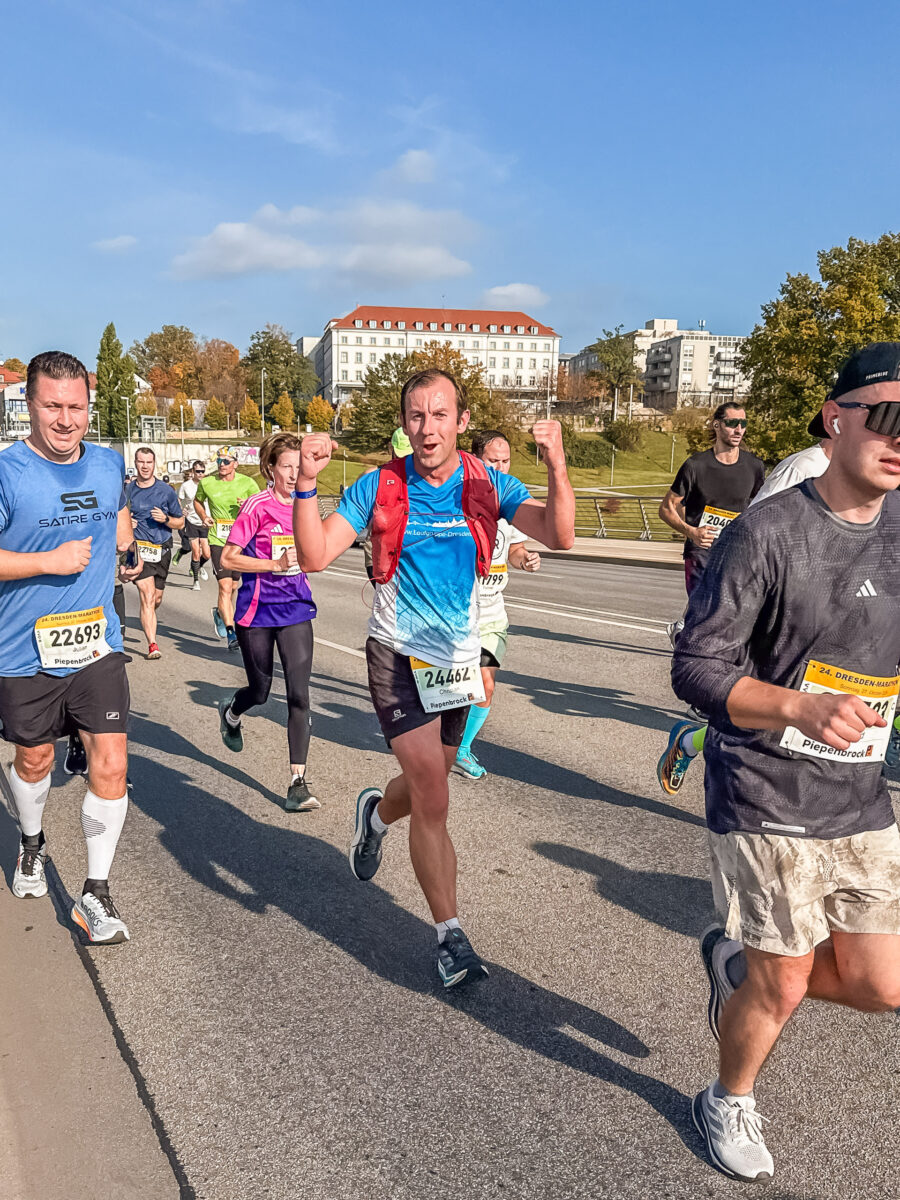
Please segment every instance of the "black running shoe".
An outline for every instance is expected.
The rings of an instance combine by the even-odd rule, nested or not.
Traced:
[[[443,941],[438,948],[438,972],[445,989],[467,985],[482,980],[488,976],[487,968],[474,950],[462,929],[457,927],[448,931]]]
[[[220,700],[218,706],[220,718],[220,732],[224,745],[235,753],[243,750],[243,742],[242,731],[240,721],[236,727],[230,723],[225,715],[232,702],[233,696],[227,700]]]
[[[66,757],[64,763],[64,772],[69,775],[87,775],[87,759],[84,745],[79,735],[75,733],[69,736]]]
[[[321,804],[311,792],[305,778],[294,778],[289,788],[284,806],[285,812],[293,812],[308,811],[320,808]]]
[[[379,868],[382,856],[382,840],[384,835],[375,832],[371,825],[371,817],[383,794],[379,789],[367,788],[360,793],[357,802],[355,830],[349,853],[349,859],[352,872],[357,879],[363,881],[371,880]]]

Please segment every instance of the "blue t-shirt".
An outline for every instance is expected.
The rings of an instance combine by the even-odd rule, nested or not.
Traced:
[[[461,464],[446,483],[437,488],[418,475],[412,455],[405,457],[410,511],[397,570],[389,584],[377,586],[369,628],[370,636],[401,654],[414,656],[433,665],[446,667],[476,660],[480,655],[479,620],[479,591],[476,575],[476,546],[462,510],[463,469]],[[378,471],[362,476],[346,490],[336,510],[359,534],[369,525],[380,479]],[[512,523],[520,504],[530,497],[526,487],[517,479],[488,467],[488,474],[498,493],[500,517]]]
[[[81,458],[73,464],[57,464],[44,459],[22,441],[0,452],[0,549],[21,553],[46,552],[66,542],[92,536],[91,559],[81,574],[65,576],[36,576],[29,579],[0,581],[0,673],[4,677],[32,676],[42,670],[51,675],[64,676],[73,673],[74,668],[44,669],[41,664],[34,632],[35,623],[41,616],[77,612],[102,606],[107,620],[106,640],[112,651],[123,651],[120,627],[112,602],[116,568],[117,517],[125,502],[123,493],[124,461],[116,451],[85,442]]]
[[[137,540],[151,543],[155,545],[165,545],[172,541],[172,531],[166,524],[157,521],[150,516],[151,509],[157,507],[172,517],[180,518],[183,514],[176,492],[166,482],[157,479],[148,487],[140,487],[135,479],[126,486],[126,500],[132,515],[136,519],[135,536]]]

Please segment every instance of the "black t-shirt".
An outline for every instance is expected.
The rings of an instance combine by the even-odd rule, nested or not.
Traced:
[[[780,747],[783,733],[740,729],[730,722],[725,701],[739,679],[748,676],[782,687],[798,689],[811,659],[844,672],[887,679],[896,675],[900,649],[900,493],[887,494],[879,519],[867,525],[854,525],[835,516],[822,501],[812,479],[759,502],[725,530],[692,597],[673,657],[672,680],[677,696],[710,714],[710,728],[705,744],[707,821],[716,834],[735,830],[833,839],[889,827],[895,820],[880,761],[816,757]]]
[[[704,518],[704,509],[712,508],[728,514],[742,513],[765,482],[765,468],[763,462],[748,451],[739,448],[737,461],[731,464],[720,462],[713,450],[709,449],[691,456],[681,465],[670,490],[683,499],[685,521],[692,526],[699,526]],[[687,539],[684,550],[684,557],[693,559],[705,565],[710,550],[700,548]],[[723,528],[729,518],[710,513],[706,520],[717,528]]]

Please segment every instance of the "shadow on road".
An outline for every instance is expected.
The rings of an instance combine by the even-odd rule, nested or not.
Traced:
[[[613,903],[662,928],[693,938],[699,936],[714,911],[710,883],[693,877],[659,872],[632,870],[612,860],[564,844],[539,842],[531,847],[543,857],[566,867],[594,876],[597,893]]]
[[[431,926],[402,909],[376,884],[360,884],[351,876],[345,855],[327,843],[308,834],[259,822],[229,803],[197,787],[187,775],[137,752],[134,761],[134,802],[161,827],[160,841],[185,871],[204,886],[261,917],[273,905],[393,985],[419,994],[438,994],[460,1012],[526,1050],[636,1094],[670,1123],[693,1153],[697,1148],[685,1095],[663,1082],[619,1063],[565,1032],[570,1028],[621,1053],[645,1059],[651,1050],[623,1025],[579,1003],[544,988],[504,967],[492,966],[490,982],[479,990],[444,997],[434,973],[434,935]],[[171,730],[142,719],[136,740],[152,746],[163,743],[171,754]],[[388,845],[387,853],[405,853],[405,849]],[[240,881],[242,888],[235,887],[222,873]]]
[[[672,653],[670,649],[637,646],[608,639],[590,638],[580,634],[556,632],[543,628],[511,623],[509,630],[511,636],[522,636],[542,640],[546,640],[579,646],[589,646],[593,648],[624,652],[630,654],[667,658],[671,659]]]
[[[632,699],[630,693],[613,688],[601,687],[541,678],[535,675],[525,675],[503,669],[502,678],[503,686],[526,698],[539,707],[557,715],[618,720],[668,733],[675,718],[673,711],[644,705]]]

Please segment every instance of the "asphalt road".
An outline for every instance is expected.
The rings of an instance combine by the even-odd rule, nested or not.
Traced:
[[[116,863],[113,891],[133,933],[130,945],[91,950],[101,984],[192,1190],[208,1200],[255,1198],[409,1200],[458,1194],[484,1198],[706,1198],[754,1190],[719,1176],[707,1165],[689,1117],[689,1099],[715,1075],[715,1049],[705,1022],[706,991],[695,939],[712,914],[704,851],[701,771],[695,767],[677,800],[662,795],[654,769],[671,720],[682,711],[668,687],[669,649],[663,628],[684,606],[680,576],[674,572],[552,561],[535,578],[516,572],[508,589],[512,642],[479,755],[491,774],[479,784],[453,777],[450,825],[460,860],[460,917],[474,944],[492,966],[482,987],[446,998],[436,980],[434,932],[409,864],[404,828],[390,831],[378,879],[366,886],[352,879],[346,859],[355,795],[365,784],[384,784],[393,770],[369,704],[363,658],[366,610],[361,554],[354,550],[313,584],[318,606],[310,776],[325,807],[314,813],[286,815],[278,804],[288,782],[283,686],[279,677],[265,714],[244,718],[246,751],[234,756],[221,745],[215,703],[241,682],[241,668],[211,631],[212,581],[197,595],[176,568],[161,613],[161,661],[148,663],[135,617],[130,624],[134,800]],[[757,1094],[779,1175],[762,1194],[789,1200],[897,1200],[898,1021],[809,1004],[797,1014],[763,1075]],[[84,784],[60,777],[45,823],[61,879],[74,892],[84,876],[78,809]]]

